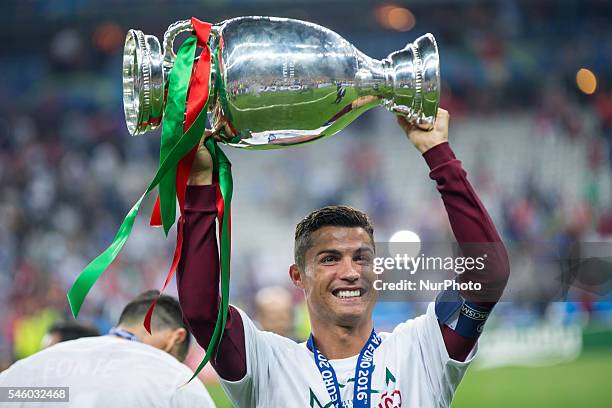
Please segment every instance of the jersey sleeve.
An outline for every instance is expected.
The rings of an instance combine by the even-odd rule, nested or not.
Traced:
[[[220,379],[221,386],[225,391],[232,403],[233,407],[256,407],[257,403],[260,399],[260,393],[266,389],[266,383],[269,378],[270,362],[274,354],[272,350],[274,346],[276,336],[270,333],[259,330],[251,319],[241,309],[235,308],[239,312],[243,324],[244,332],[246,359],[246,373],[243,378],[237,381],[231,381]]]
[[[474,269],[457,276],[459,282],[476,282],[481,284],[481,291],[461,291],[461,296],[466,300],[486,310],[490,311],[501,296],[508,280],[510,272],[508,256],[504,245],[489,214],[470,183],[460,161],[456,158],[448,143],[442,143],[432,148],[423,154],[430,169],[430,178],[435,181],[446,210],[453,233],[465,257],[475,258],[483,256],[487,258],[486,265],[482,270]],[[464,360],[475,345],[479,332],[473,332],[467,337],[465,332],[460,333],[452,327],[441,321],[440,329],[448,352],[457,360]]]
[[[418,355],[416,362],[425,373],[427,384],[431,392],[437,399],[435,406],[450,406],[454,394],[466,371],[476,354],[477,343],[464,361],[458,361],[451,358],[447,351],[434,308],[434,303],[430,303],[425,314],[400,324],[396,327],[391,335],[394,339],[398,355],[404,355],[411,358]]]
[[[508,256],[504,245],[489,214],[467,178],[467,173],[463,168],[461,162],[457,160],[448,143],[442,143],[427,151],[423,155],[430,169],[430,178],[436,182],[436,186],[448,215],[450,226],[464,256],[475,258],[485,255],[487,258],[486,267],[481,270],[477,269],[466,271],[457,277],[460,282],[472,281],[481,283],[482,289],[478,291],[462,291],[462,295],[468,300],[476,303],[493,304],[499,300],[508,280],[510,271]]]
[[[205,350],[208,346],[214,332],[220,307],[219,284],[220,277],[218,252],[215,227],[217,211],[215,204],[217,186],[214,184],[201,186],[188,186],[186,194],[182,252],[177,273],[177,287],[184,320],[198,342]],[[233,380],[242,378],[245,371],[244,342],[242,324],[239,314],[233,307],[229,307],[225,329],[215,357],[210,362],[221,377]]]

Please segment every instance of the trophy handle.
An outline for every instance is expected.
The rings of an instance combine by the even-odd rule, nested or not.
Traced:
[[[163,60],[163,65],[167,73],[171,69],[173,65],[176,58],[176,55],[173,49],[173,44],[175,39],[179,34],[184,32],[193,30],[191,20],[182,20],[174,23],[169,26],[164,35],[163,44],[164,57]]]

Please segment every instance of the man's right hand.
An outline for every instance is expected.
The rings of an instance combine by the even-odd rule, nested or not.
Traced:
[[[213,162],[210,154],[204,143],[206,139],[213,133],[207,130],[205,134],[202,138],[199,143],[197,152],[194,159],[188,181],[188,185],[209,185],[212,183],[213,167]]]
[[[208,185],[212,184],[213,168],[212,158],[208,150],[204,144],[207,138],[212,137],[218,142],[226,141],[235,135],[224,117],[220,119],[214,129],[210,130],[208,128],[199,143],[198,150],[194,159],[188,181],[188,185]]]

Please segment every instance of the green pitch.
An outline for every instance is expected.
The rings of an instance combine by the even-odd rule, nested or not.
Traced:
[[[611,406],[612,396],[612,350],[586,352],[574,362],[545,367],[509,367],[487,370],[470,369],[466,375],[456,394],[452,408],[505,407],[536,407],[540,408],[577,407],[602,408]],[[207,387],[218,408],[231,408],[231,405],[218,385],[212,385]]]
[[[612,400],[612,350],[607,350],[584,352],[576,361],[547,367],[510,367],[488,370],[469,370],[459,388],[453,402],[453,408],[504,407],[537,407],[541,408],[556,407],[610,407]]]
[[[220,385],[214,384],[210,384],[206,387],[216,405],[217,408],[233,408],[229,400],[226,396]]]

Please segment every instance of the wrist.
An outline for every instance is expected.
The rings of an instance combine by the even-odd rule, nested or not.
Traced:
[[[212,172],[204,172],[202,173],[193,173],[189,176],[187,184],[189,185],[196,186],[208,185],[212,184]]]
[[[436,141],[434,140],[429,140],[416,146],[417,149],[421,154],[425,154],[426,152],[439,145],[448,142],[445,140]]]

